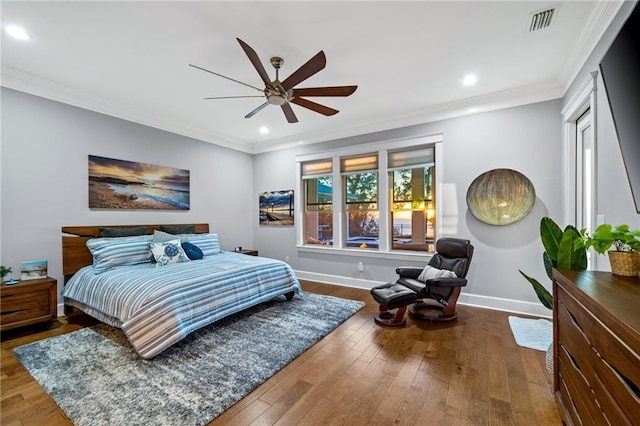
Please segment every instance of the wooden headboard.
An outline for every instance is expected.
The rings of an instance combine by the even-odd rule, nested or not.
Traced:
[[[160,226],[195,226],[195,233],[209,233],[209,224],[201,224],[178,224],[134,225],[107,225],[85,226],[66,226],[61,228],[63,234],[69,234],[62,236],[62,255],[64,282],[66,283],[71,276],[81,268],[93,264],[93,258],[89,250],[86,245],[87,241],[92,238],[99,238],[101,233],[99,228],[133,228],[143,226],[147,227],[146,234],[153,234],[155,230],[160,230]]]

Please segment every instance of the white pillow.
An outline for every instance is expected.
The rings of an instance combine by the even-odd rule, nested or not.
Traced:
[[[188,262],[190,260],[182,248],[180,240],[176,239],[177,240],[155,243],[149,243],[149,246],[156,261],[156,267],[164,266],[173,263]]]
[[[425,282],[430,279],[441,278],[456,278],[457,276],[454,271],[446,270],[441,270],[433,267],[427,264],[421,273],[418,278],[419,281]]]

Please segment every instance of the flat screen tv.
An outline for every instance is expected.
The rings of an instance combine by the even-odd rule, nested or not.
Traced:
[[[636,6],[600,63],[600,68],[621,151],[637,212],[640,213],[640,6]]]

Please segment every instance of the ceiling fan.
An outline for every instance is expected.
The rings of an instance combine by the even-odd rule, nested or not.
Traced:
[[[255,97],[265,97],[266,101],[245,116],[245,118],[250,118],[268,105],[280,106],[286,118],[289,123],[296,123],[298,120],[291,106],[292,103],[327,116],[333,115],[339,112],[338,110],[322,105],[304,98],[302,96],[341,97],[349,96],[357,90],[357,85],[345,86],[303,88],[295,88],[295,86],[322,70],[326,65],[326,58],[323,51],[319,52],[283,81],[279,81],[279,69],[285,61],[279,57],[272,57],[270,61],[276,72],[274,81],[270,80],[254,49],[237,37],[237,40],[262,79],[265,85],[264,89],[259,88],[195,65],[189,64],[190,66],[263,92],[263,95],[246,96],[206,97],[205,100],[216,99],[246,98]]]

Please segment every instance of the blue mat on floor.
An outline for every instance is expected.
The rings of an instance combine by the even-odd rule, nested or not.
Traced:
[[[553,325],[551,321],[546,319],[534,319],[509,316],[508,318],[510,326],[516,342],[519,346],[542,351],[546,351],[553,340]]]

